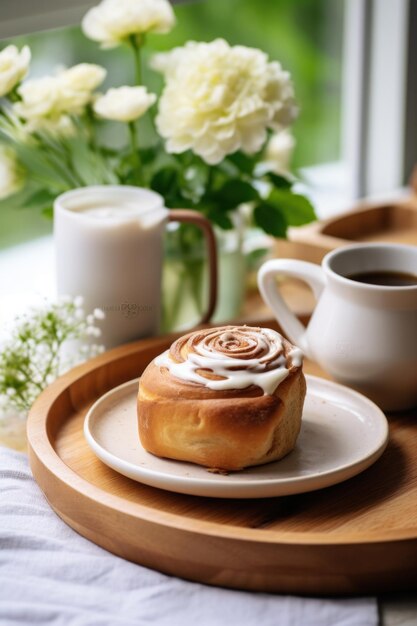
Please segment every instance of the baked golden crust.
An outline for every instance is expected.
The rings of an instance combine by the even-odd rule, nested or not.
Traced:
[[[138,399],[138,418],[140,439],[144,448],[157,456],[192,462],[209,467],[232,471],[277,460],[289,453],[293,448],[300,430],[302,410],[306,389],[305,379],[301,368],[290,364],[288,375],[270,395],[254,384],[242,389],[226,389],[214,390],[200,383],[187,381],[172,375],[168,367],[161,366],[153,361],[146,369],[140,380]],[[189,338],[196,339],[197,343],[213,329],[189,334],[176,342],[171,346],[170,356],[176,363],[187,359],[193,342]],[[212,371],[206,370],[202,373],[207,380],[223,379]],[[283,339],[283,350],[288,360],[292,347],[290,343]],[[224,327],[216,330],[220,333],[233,333],[234,327]]]

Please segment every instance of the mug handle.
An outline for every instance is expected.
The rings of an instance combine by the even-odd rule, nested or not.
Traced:
[[[193,210],[181,209],[173,209],[169,211],[169,221],[194,224],[203,231],[206,242],[208,255],[209,273],[209,297],[208,306],[206,311],[197,325],[208,323],[213,315],[217,301],[217,253],[215,236],[211,224],[207,218]]]
[[[275,281],[275,276],[280,275],[300,279],[308,284],[311,288],[317,301],[322,293],[325,283],[324,273],[320,266],[307,262],[291,259],[271,259],[263,264],[258,273],[258,283],[259,289],[263,298],[273,311],[276,318],[291,341],[301,348],[304,353],[310,358],[313,358],[308,344],[305,327],[290,310],[278,290]]]

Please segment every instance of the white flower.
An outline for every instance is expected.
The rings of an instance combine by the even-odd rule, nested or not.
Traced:
[[[165,74],[166,84],[160,99],[157,126],[159,132],[166,139],[168,152],[179,153],[191,149],[209,164],[219,163],[227,155],[241,149],[247,153],[254,153],[261,149],[266,139],[268,127],[277,130],[287,126],[296,118],[297,110],[295,105],[293,88],[289,73],[284,71],[278,62],[269,62],[267,55],[259,50],[241,46],[232,47],[224,40],[218,39],[210,43],[188,42],[185,46],[154,57],[153,67]]]
[[[93,312],[93,316],[98,320],[104,320],[105,318],[105,314],[103,310],[99,308],[95,308]]]
[[[62,126],[61,130],[69,129],[68,124],[69,120],[68,115],[75,114],[80,114],[92,98],[92,91],[104,80],[106,73],[105,69],[100,66],[91,64],[80,64],[62,71],[55,76],[47,76],[42,78],[25,81],[18,90],[22,100],[14,105],[14,109],[18,116],[30,122],[34,128],[47,127],[46,119],[55,124]]]
[[[267,162],[276,173],[281,174],[288,174],[290,170],[291,161],[296,142],[294,137],[288,129],[285,129],[274,134],[270,139],[266,147],[265,156]]]
[[[29,80],[22,84],[18,90],[21,97],[22,101],[15,104],[14,109],[17,115],[26,119],[37,117],[47,117],[45,116],[56,114],[58,108],[57,104],[59,100],[58,89],[58,83],[56,78],[47,76],[42,78]]]
[[[16,156],[12,149],[4,146],[0,146],[0,199],[10,196],[17,191],[23,185],[23,179],[17,163]]]
[[[27,74],[31,57],[30,49],[28,46],[24,46],[20,52],[17,47],[13,45],[9,45],[0,52],[0,97],[7,95]]]
[[[77,92],[90,92],[97,88],[104,80],[107,73],[106,69],[98,65],[85,63],[81,63],[63,71],[59,74],[59,78],[63,90],[67,89]]]
[[[92,40],[100,42],[103,47],[115,47],[132,35],[141,35],[149,32],[162,33],[168,33],[175,23],[175,16],[169,0],[103,0],[100,4],[87,12],[82,21],[82,28],[85,35]]]
[[[87,326],[86,331],[85,330],[87,336],[97,337],[101,336],[101,329],[98,328],[93,326]]]
[[[76,319],[76,320],[80,320],[84,319],[85,313],[83,309],[81,308],[77,308],[75,311],[74,315]]]
[[[131,87],[125,86],[123,87],[109,89],[105,94],[98,97],[95,101],[93,107],[95,112],[100,116],[107,119],[124,122],[130,122],[142,116],[156,100],[155,94],[148,93],[145,87]]]

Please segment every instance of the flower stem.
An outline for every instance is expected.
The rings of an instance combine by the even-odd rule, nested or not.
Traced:
[[[141,50],[145,44],[145,34],[140,35],[131,35],[129,38],[129,43],[133,51],[135,66],[135,84],[140,87],[143,83]],[[146,113],[149,117],[153,129],[156,133],[155,120],[156,113],[153,105]]]
[[[129,36],[129,41],[132,48],[134,54],[135,70],[135,77],[136,85],[142,85],[142,74],[141,51],[141,47],[143,44],[143,37],[141,41],[138,41],[138,37],[134,35]]]
[[[128,124],[130,135],[132,150],[135,153],[139,152],[138,151],[138,139],[137,137],[135,124],[133,121],[129,122],[128,123]]]
[[[97,148],[95,135],[94,118],[92,107],[89,105],[86,109],[85,118],[85,122],[87,130],[89,144],[93,152],[97,152]]]
[[[142,170],[142,165],[139,150],[138,141],[135,123],[132,121],[128,123],[132,150],[136,165],[138,178],[141,182],[142,175],[141,168]]]

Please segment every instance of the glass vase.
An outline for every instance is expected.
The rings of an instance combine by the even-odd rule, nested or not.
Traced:
[[[180,226],[173,223],[167,232],[165,257],[163,273],[163,315],[162,332],[186,330],[197,324],[207,306],[208,288],[208,274],[206,250],[203,243],[189,226]],[[217,306],[211,322],[220,323],[232,320],[239,315],[244,301],[246,282],[246,262],[243,250],[243,223],[238,213],[234,217],[234,229],[225,231],[215,227],[218,257],[218,289]]]

